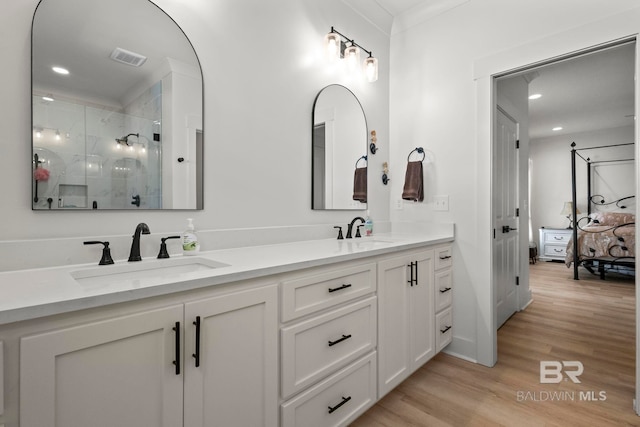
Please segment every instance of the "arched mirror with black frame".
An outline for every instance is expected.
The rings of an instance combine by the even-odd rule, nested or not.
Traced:
[[[312,210],[363,210],[367,208],[367,124],[363,108],[357,97],[348,88],[334,83],[322,89],[316,97],[313,108],[312,133]]]
[[[32,29],[32,206],[33,210],[172,209],[203,209],[202,169],[203,135],[203,80],[199,61],[192,45],[178,24],[155,4],[147,0],[41,0],[34,13]]]

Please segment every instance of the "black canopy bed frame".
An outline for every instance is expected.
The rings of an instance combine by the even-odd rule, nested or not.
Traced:
[[[592,150],[635,145],[632,143],[616,144],[576,149],[575,141],[571,145],[572,205],[572,216],[573,220],[571,245],[573,250],[573,266],[574,280],[579,280],[579,265],[585,267],[590,273],[599,275],[601,279],[605,279],[605,272],[612,271],[635,274],[635,257],[620,255],[629,250],[625,245],[624,237],[620,235],[619,229],[633,225],[635,234],[635,221],[607,226],[604,230],[592,231],[581,227],[580,222],[586,219],[590,224],[599,222],[591,219],[592,206],[601,206],[614,205],[618,208],[623,210],[627,208],[626,204],[630,199],[634,199],[635,195],[624,197],[607,203],[603,195],[592,195],[592,171],[594,167],[607,163],[633,161],[635,158],[617,158],[609,160],[592,161],[590,157],[584,157],[581,152]],[[611,231],[614,237],[614,241],[608,244],[607,253],[603,255],[597,255],[593,248],[589,248],[591,255],[581,255],[579,251],[578,231],[585,233],[592,233],[596,235]],[[586,162],[587,178],[587,217],[578,219],[576,180],[576,161],[577,157]]]

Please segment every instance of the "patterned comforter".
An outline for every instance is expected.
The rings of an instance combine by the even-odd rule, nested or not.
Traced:
[[[635,224],[616,226],[604,225],[588,225],[578,230],[578,254],[581,261],[594,258],[609,257],[617,258],[622,257],[635,257]],[[565,263],[569,268],[573,261],[573,236],[568,243],[566,254]]]

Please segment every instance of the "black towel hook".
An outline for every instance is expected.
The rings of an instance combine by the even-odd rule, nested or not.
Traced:
[[[410,161],[410,156],[415,152],[416,152],[423,155],[421,160],[420,160],[421,162],[425,160],[426,154],[424,153],[424,149],[421,147],[416,147],[415,149],[410,152],[407,158],[407,161]]]
[[[364,159],[366,163],[368,159],[367,160],[367,155],[364,155],[362,156],[357,160],[355,164],[355,168],[358,168],[358,163],[359,165],[360,160]]]

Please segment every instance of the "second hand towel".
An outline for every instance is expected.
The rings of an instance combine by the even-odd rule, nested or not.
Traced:
[[[405,181],[402,195],[402,199],[414,201],[424,201],[423,174],[422,161],[408,161],[405,177]]]

